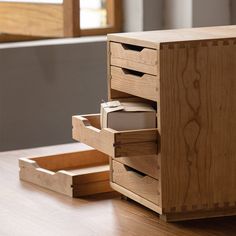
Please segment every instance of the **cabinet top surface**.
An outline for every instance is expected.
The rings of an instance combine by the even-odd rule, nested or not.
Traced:
[[[120,33],[114,34],[108,34],[108,40],[111,41],[124,42],[122,43],[133,44],[153,48],[159,48],[161,44],[178,42],[195,41],[210,40],[217,39],[236,38],[236,26],[218,26],[216,27],[207,27],[182,29],[168,30],[149,31],[141,32]]]

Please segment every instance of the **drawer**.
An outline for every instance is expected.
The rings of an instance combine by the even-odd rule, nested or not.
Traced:
[[[140,72],[135,71],[128,69],[112,66],[111,67],[111,89],[113,89],[137,96],[155,101],[157,101],[158,93],[158,77],[153,75],[147,74]]]
[[[85,147],[79,144],[78,147],[78,151],[54,154],[48,156],[28,157],[19,159],[20,174],[20,179],[37,185],[44,188],[73,197],[77,197],[96,194],[97,193],[111,192],[112,190],[109,183],[109,177],[110,173],[109,168],[109,160],[108,156],[100,152],[89,147]]]
[[[112,157],[132,156],[149,155],[157,153],[157,138],[158,136],[157,129],[130,130],[126,131],[118,131],[108,128],[100,129],[100,114],[94,115],[72,116],[73,131],[72,129],[73,139],[81,142],[86,144]]]
[[[160,198],[159,181],[128,166],[118,162],[114,160],[112,160],[112,182],[113,182],[121,186],[150,201],[158,205],[160,204]]]
[[[156,179],[159,179],[160,177],[160,159],[159,161],[160,156],[158,155],[145,155],[143,156],[122,157],[116,158],[114,160],[131,167],[148,175]]]
[[[127,44],[112,42],[110,44],[110,64],[116,66],[134,70],[139,71],[145,73],[156,75],[158,74],[158,51],[154,49],[146,48]]]

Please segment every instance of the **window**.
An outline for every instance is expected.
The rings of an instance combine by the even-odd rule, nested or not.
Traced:
[[[112,0],[80,0],[80,21],[81,35],[106,34],[105,33],[120,31],[121,29],[121,7],[120,0],[116,1]]]
[[[0,0],[0,33],[4,34],[19,35],[16,37],[25,39],[25,36],[36,37],[44,37],[48,38],[59,37],[72,37],[92,35],[99,35],[121,31],[121,0]]]

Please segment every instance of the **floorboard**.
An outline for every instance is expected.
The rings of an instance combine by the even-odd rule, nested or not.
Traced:
[[[236,236],[236,217],[230,217],[191,221],[178,223],[166,223],[160,220],[159,215],[132,201],[121,200],[119,194],[105,194],[79,199],[73,199],[36,186],[29,183],[19,181],[18,176],[18,158],[44,154],[46,155],[53,154],[60,151],[79,150],[82,144],[70,144],[63,145],[23,150],[4,152],[0,152],[0,236],[32,236],[36,235],[47,236],[68,236],[72,235],[87,236],[99,235],[104,236],[117,235],[166,236]]]

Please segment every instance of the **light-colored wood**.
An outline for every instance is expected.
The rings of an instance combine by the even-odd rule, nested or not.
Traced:
[[[43,156],[31,158],[19,158],[20,174],[20,179],[57,192],[73,197],[77,197],[106,192],[110,192],[111,190],[109,183],[109,173],[108,156],[88,147],[87,149],[79,152],[67,153],[50,156]]]
[[[107,156],[100,152],[96,151],[89,147],[85,147],[87,148],[83,151],[77,152],[70,152],[60,153],[56,155],[46,156],[29,157],[31,161],[36,161],[38,165],[42,168],[53,171],[57,171],[62,169],[65,170],[69,170],[77,168],[82,168],[87,167],[91,165],[91,161],[92,159],[92,165],[102,165],[107,163]]]
[[[156,50],[153,49],[140,47],[136,48],[130,47],[133,45],[129,45],[122,43],[110,42],[110,61],[111,65],[138,71],[145,73],[156,75],[158,74],[157,67],[158,62],[157,59],[157,55]]]
[[[108,40],[114,42],[123,43],[145,47],[156,49],[160,49],[160,45],[173,43],[178,42],[204,41],[207,40],[212,41],[220,39],[232,38],[236,38],[236,30],[234,24],[229,26],[204,27],[196,28],[190,28],[174,30],[159,30],[155,31],[137,32],[132,32],[116,34],[108,34]]]
[[[137,96],[155,101],[157,101],[157,96],[159,88],[158,87],[158,77],[156,76],[151,75],[147,74],[137,74],[130,70],[126,70],[122,68],[113,66],[111,66],[111,89],[113,89]]]
[[[156,103],[157,103],[157,119],[160,145],[158,149],[160,160],[158,164],[161,173],[159,181],[161,209],[167,220],[194,219],[236,214],[236,164],[235,160],[236,154],[236,72],[236,26],[225,26],[161,31],[115,34],[108,36],[108,42],[112,43],[123,44],[156,49],[157,60],[158,88]],[[119,80],[119,87],[113,88],[111,79],[112,67],[111,64],[108,79],[110,99],[124,98],[128,100],[135,94],[127,90],[127,82]],[[134,59],[127,59],[127,64],[132,61]],[[143,94],[138,96],[144,98]],[[124,51],[120,48],[116,50]],[[110,63],[112,57],[110,54]]]
[[[122,28],[122,9],[121,0],[108,0],[108,26],[104,28],[88,29],[80,29],[80,0],[64,0],[62,4],[45,4],[17,2],[0,2],[0,32],[9,34],[29,36],[48,37],[72,37],[94,35],[104,35],[108,33],[120,32]]]
[[[59,4],[44,4],[22,3],[14,3],[0,2],[0,32],[10,34],[26,35],[30,36],[53,37],[60,37],[64,36],[63,17],[63,5]]]
[[[21,236],[36,235],[40,234],[44,236],[61,235],[114,235],[131,236],[129,235],[172,236],[232,236],[236,235],[236,216],[216,218],[208,220],[189,221],[178,223],[167,223],[160,219],[158,214],[141,205],[131,201],[125,201],[120,199],[120,195],[116,192],[93,195],[88,197],[78,198],[71,198],[53,191],[48,190],[26,182],[19,181],[18,176],[18,158],[25,156],[48,156],[60,153],[79,151],[83,150],[83,145],[78,142],[73,144],[61,145],[5,152],[0,152],[0,182],[1,186],[0,209],[0,220],[1,224],[0,231],[1,236],[14,235]],[[118,191],[123,191],[131,199],[135,194],[119,186],[114,184]],[[140,198],[141,202],[152,204],[137,195],[135,197]]]
[[[150,176],[156,179],[160,179],[160,156],[158,155],[147,155],[145,156],[140,156],[124,157],[114,158],[114,160],[129,166]]]
[[[79,36],[80,33],[79,0],[64,0],[62,4],[46,4],[11,2],[0,2],[0,32],[3,33],[9,34],[39,37],[68,37]]]
[[[90,121],[92,116],[92,120],[96,117],[98,122],[97,123],[100,121],[100,115],[89,116],[73,116],[72,119],[72,123],[73,127],[72,134],[74,140],[79,141],[88,145],[111,156],[115,156],[115,149],[114,145],[115,141],[115,131],[111,129],[100,129],[100,125],[98,126],[93,126]]]
[[[236,40],[227,39],[211,42],[187,43],[181,46],[174,44],[171,48],[166,44],[161,51],[161,71],[162,75],[161,80],[161,148],[162,162],[163,206],[166,212],[193,211],[204,209],[234,207],[236,200],[236,145],[235,147],[236,138]]]
[[[114,160],[112,162],[112,167],[111,171],[113,172],[112,175],[112,182],[113,182],[133,192],[149,201],[157,205],[161,204],[160,203],[159,198],[160,193],[159,190],[158,180],[153,178],[134,169],[121,163]]]
[[[162,208],[155,204],[138,195],[138,194],[131,191],[113,182],[110,183],[110,184],[113,189],[127,197],[137,202],[154,211],[160,214],[162,214]]]
[[[157,154],[157,138],[158,134],[157,129],[134,130],[126,131],[118,131],[108,128],[100,129],[100,125],[98,126],[92,126],[90,120],[97,124],[100,120],[100,115],[85,115],[83,116],[73,116],[72,120],[73,126],[73,139],[77,140],[113,157],[131,156],[142,155]],[[94,122],[94,119],[97,119],[97,122]]]

